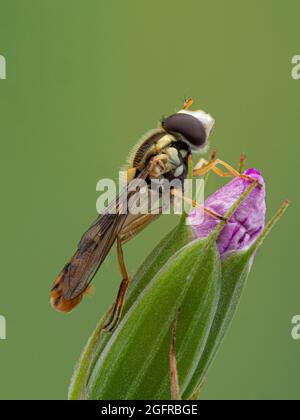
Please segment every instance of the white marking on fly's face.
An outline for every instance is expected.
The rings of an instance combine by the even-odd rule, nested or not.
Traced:
[[[173,164],[176,168],[181,163],[178,152],[179,151],[175,148],[171,147],[166,150],[170,163]]]
[[[180,153],[182,157],[182,158],[186,158],[188,154],[188,151],[183,149],[179,151],[181,152]]]
[[[183,173],[184,169],[183,165],[181,165],[175,170],[174,175],[175,179],[176,178],[180,177]]]
[[[194,111],[186,110],[182,109],[184,110],[181,110],[177,113],[182,113],[190,115],[194,117],[200,121],[203,125],[205,129],[207,137],[209,137],[210,134],[212,129],[213,129],[215,123],[215,119],[208,113],[204,112],[206,111],[198,110]]]

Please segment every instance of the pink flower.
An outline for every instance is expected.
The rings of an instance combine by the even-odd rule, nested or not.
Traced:
[[[258,180],[261,185],[256,187],[240,205],[226,224],[218,238],[217,243],[218,249],[222,257],[230,251],[236,251],[249,248],[258,237],[264,228],[265,224],[266,205],[265,202],[265,186],[263,178],[258,170],[254,169],[249,169],[244,173],[252,178]],[[205,207],[224,217],[231,207],[241,196],[252,183],[246,179],[236,178],[211,195],[205,202]],[[204,217],[200,210],[194,210],[189,217],[193,232],[196,238],[206,237],[210,234],[219,221],[215,218],[205,213]],[[199,219],[199,224],[196,223]]]

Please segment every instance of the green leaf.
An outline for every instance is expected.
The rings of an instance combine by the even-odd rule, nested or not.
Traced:
[[[179,224],[164,238],[147,258],[131,281],[130,287],[123,312],[123,317],[135,302],[138,296],[167,262],[176,252],[187,244],[192,241],[192,231],[187,227],[185,217],[182,217]],[[101,333],[102,326],[107,315],[107,313],[98,324],[82,353],[80,359],[75,368],[69,389],[69,399],[74,400],[85,398],[86,390],[86,384],[89,378],[90,374],[102,351],[110,339],[110,334]]]
[[[125,314],[135,301],[137,297],[141,292],[157,274],[159,271],[176,252],[192,241],[193,237],[191,229],[187,226],[185,217],[181,217],[179,224],[159,243],[146,259],[141,266],[133,278],[130,287],[124,310]]]
[[[174,320],[180,310],[177,332],[177,345],[176,350],[181,387],[186,387],[197,366],[209,332],[218,301],[219,289],[220,262],[216,250],[215,243],[208,239],[195,241],[181,249],[162,269],[139,295],[105,346],[94,368],[87,386],[87,399],[170,399],[169,364],[169,348],[171,340],[171,331]]]
[[[69,399],[97,399],[101,398],[114,399],[170,399],[169,347],[171,339],[171,328],[178,310],[181,309],[177,330],[177,339],[176,352],[181,390],[184,399],[189,398],[202,379],[215,356],[231,322],[250,269],[251,259],[273,226],[288,206],[287,201],[268,225],[251,249],[230,255],[222,264],[222,278],[220,274],[220,262],[214,244],[225,223],[220,223],[210,237],[205,240],[199,240],[186,245],[193,239],[183,217],[180,223],[161,243],[147,259],[133,279],[121,323],[112,335],[100,331],[106,317],[98,324],[83,353],[74,374],[70,388]],[[228,218],[255,185],[252,185],[235,204],[228,213]]]
[[[191,380],[187,390],[187,397],[191,396],[204,378],[209,367],[214,359],[226,333],[228,330],[239,303],[242,292],[249,274],[252,254],[248,252],[239,252],[232,255],[222,262],[221,288],[220,299],[218,303],[218,307],[215,316],[203,354]]]
[[[87,382],[90,372],[91,367],[95,361],[95,354],[101,351],[102,346],[106,343],[100,340],[105,336],[101,334],[101,330],[106,318],[106,314],[98,324],[95,330],[89,339],[84,349],[81,354],[80,358],[75,367],[74,371],[69,388],[68,395],[68,400],[84,400],[86,397],[86,386]]]

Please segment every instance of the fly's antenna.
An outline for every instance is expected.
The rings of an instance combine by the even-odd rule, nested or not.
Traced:
[[[192,105],[193,103],[193,99],[191,98],[187,98],[189,99],[185,99],[184,102],[183,108],[184,110],[188,110]]]

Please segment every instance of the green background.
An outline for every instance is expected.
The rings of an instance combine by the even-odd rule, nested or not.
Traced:
[[[119,283],[119,275],[115,252],[110,255],[96,278],[94,296],[86,298],[76,311],[68,315],[54,312],[48,302],[49,289],[65,262],[71,255],[81,235],[95,216],[96,182],[102,178],[115,178],[131,147],[144,132],[157,125],[158,120],[181,106],[184,96],[193,96],[196,105],[212,113],[216,119],[216,128],[210,142],[223,159],[236,165],[241,151],[247,153],[248,165],[260,168],[264,173],[268,190],[268,217],[273,214],[284,198],[291,198],[294,204],[259,253],[235,321],[209,374],[203,397],[207,399],[298,399],[300,386],[300,343],[291,339],[291,318],[300,312],[300,288],[298,264],[299,204],[298,176],[300,83],[291,78],[291,57],[300,53],[299,0],[255,0],[247,3],[236,0],[144,1],[124,0],[0,0],[0,53],[7,59],[7,80],[0,80],[1,198],[1,240],[0,313],[7,318],[7,341],[0,341],[0,399],[64,399],[74,365],[90,333],[114,297]],[[176,222],[173,217],[165,217],[127,246],[126,257],[130,271],[134,271],[160,239]],[[220,180],[211,175],[210,190],[220,185]]]

